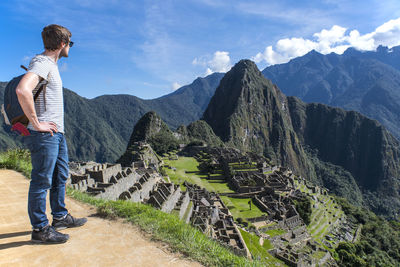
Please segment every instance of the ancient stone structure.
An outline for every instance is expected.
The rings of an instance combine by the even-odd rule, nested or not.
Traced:
[[[74,188],[107,199],[120,199],[128,201],[146,203],[165,212],[177,214],[184,221],[191,224],[233,251],[237,254],[250,257],[251,255],[230,212],[221,199],[218,194],[211,192],[192,184],[185,182],[186,191],[181,191],[180,185],[172,184],[168,176],[164,180],[157,168],[164,163],[149,149],[147,144],[139,142],[130,148],[135,152],[129,158],[125,155],[125,165],[115,164],[100,164],[92,162],[85,163],[81,162],[71,163],[71,175],[69,182]],[[304,178],[295,176],[290,169],[277,166],[271,166],[266,159],[253,153],[243,153],[236,149],[226,148],[192,147],[190,149],[184,148],[178,155],[194,156],[200,163],[199,169],[208,175],[206,179],[225,179],[235,193],[228,193],[232,197],[251,198],[264,214],[249,221],[263,225],[269,225],[263,230],[254,230],[261,237],[268,238],[275,248],[269,252],[290,266],[307,266],[311,264],[316,264],[302,248],[309,245],[310,237],[303,221],[295,208],[294,201],[309,197],[316,197],[302,192],[295,187],[300,183],[315,194],[327,194],[327,191],[315,186],[308,186]],[[272,237],[261,231],[283,229],[285,233]],[[329,261],[330,255],[328,251],[321,262]],[[348,240],[353,236],[342,236],[342,240]],[[179,158],[171,156],[170,161]],[[173,167],[164,165],[164,167],[172,169]],[[333,235],[340,235],[338,230]]]
[[[269,239],[275,248],[271,253],[283,261],[290,266],[307,266],[313,262],[309,255],[304,252],[300,252],[310,239],[310,236],[303,221],[299,215],[295,207],[294,200],[300,200],[311,195],[304,194],[296,188],[295,184],[299,181],[306,185],[305,180],[300,177],[296,177],[290,169],[282,167],[269,165],[265,159],[248,153],[242,153],[238,150],[225,148],[203,148],[203,150],[197,149],[197,155],[194,156],[200,161],[201,170],[210,173],[218,173],[221,169],[226,180],[236,192],[227,194],[232,197],[252,197],[253,201],[265,214],[257,218],[253,218],[251,221],[260,225],[274,225],[266,228],[266,230],[283,229],[285,233],[277,236],[271,237],[267,235],[265,237]],[[321,192],[319,187],[308,187],[313,192]],[[263,234],[256,230],[257,235],[263,236]],[[202,228],[206,228],[203,220]]]
[[[124,167],[129,167],[131,166],[135,168],[158,168],[162,161],[158,157],[154,152],[150,145],[144,142],[140,141],[138,142],[133,142],[131,146],[127,150],[124,154],[117,162],[121,164]]]
[[[121,167],[121,164],[102,164],[91,162],[86,163],[82,162],[70,162],[70,177],[67,182],[75,189],[86,192],[97,197],[112,200],[118,199],[135,202],[147,203],[167,213],[176,212],[186,223],[190,223],[211,237],[221,242],[221,244],[229,248],[239,255],[250,257],[250,254],[236,225],[231,214],[218,195],[209,192],[197,186],[186,183],[187,191],[182,193],[180,186],[164,180],[157,170],[158,162],[157,165],[150,165],[155,162],[146,162],[146,158],[136,154],[135,159],[130,166]],[[136,143],[137,147],[142,147],[137,151],[143,151],[147,144]],[[152,158],[147,155],[147,159]]]
[[[230,247],[236,254],[249,257],[250,253],[247,248],[245,243],[233,219],[232,215],[221,199],[218,194],[209,191],[196,185],[185,182],[185,185],[193,203],[193,211],[190,220],[192,224],[203,232],[218,240],[223,244]]]
[[[70,178],[67,182],[75,189],[86,192],[100,198],[111,199],[109,200],[128,199],[134,202],[140,202],[148,198],[154,184],[161,179],[161,176],[150,169],[145,169],[139,170],[132,167],[128,167],[122,168],[120,164],[96,164],[92,163],[88,164],[78,163],[70,163]]]

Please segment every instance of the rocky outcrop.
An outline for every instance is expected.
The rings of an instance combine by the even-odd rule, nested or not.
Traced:
[[[264,78],[254,63],[248,60],[240,60],[226,75],[222,80],[202,118],[212,127],[214,131],[226,144],[240,149],[246,151],[251,151],[262,154],[279,164],[291,166],[295,170],[304,175],[309,175],[311,167],[308,163],[306,155],[297,139],[291,124],[291,119],[288,107],[286,96],[281,93],[278,88],[268,80]]]

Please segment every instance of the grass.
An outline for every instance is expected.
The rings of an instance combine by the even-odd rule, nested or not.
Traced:
[[[31,163],[30,153],[29,150],[26,150],[17,148],[15,149],[11,149],[0,153],[0,168],[12,169],[22,173],[27,177],[30,177],[31,171],[32,170]]]
[[[186,190],[182,184],[185,180],[191,183],[193,183],[205,188],[209,191],[213,191],[219,193],[235,193],[228,185],[224,179],[218,180],[207,180],[207,175],[197,173],[199,171],[198,167],[199,163],[195,158],[189,157],[179,157],[179,160],[172,160],[164,159],[165,163],[170,166],[176,168],[176,171],[171,169],[165,168],[167,175],[170,177],[171,181],[177,184],[181,184],[181,190]],[[250,211],[248,202],[252,198],[245,198],[245,199],[222,196],[220,197],[226,205],[228,207],[234,218],[240,218],[244,219],[249,218],[262,216],[264,214],[252,201],[252,208]],[[210,174],[212,176],[223,177],[219,174]]]
[[[277,236],[287,233],[287,231],[283,229],[275,229],[271,230],[268,230],[264,232],[269,235],[271,237]]]
[[[220,196],[223,201],[227,207],[228,207],[234,218],[241,218],[243,219],[257,217],[264,215],[265,213],[260,210],[254,203],[251,198],[236,198],[225,196]],[[252,200],[252,208],[250,211],[248,202]]]
[[[268,249],[269,249],[273,248],[269,240],[264,240],[264,242],[262,246],[261,246],[259,241],[259,237],[251,233],[249,233],[241,229],[239,229],[244,240],[247,246],[253,257],[253,258],[258,259],[265,265],[263,266],[286,266],[285,264],[268,253]]]
[[[199,164],[195,158],[189,157],[179,157],[179,160],[172,160],[164,159],[165,164],[170,166],[176,168],[176,171],[168,168],[164,168],[167,174],[170,178],[172,182],[182,185],[181,186],[182,191],[185,189],[182,184],[185,180],[191,183],[196,184],[207,189],[209,191],[213,191],[219,193],[234,193],[234,192],[223,179],[219,180],[207,180],[207,174],[200,174],[198,167]],[[215,174],[214,176],[220,176],[220,174]]]

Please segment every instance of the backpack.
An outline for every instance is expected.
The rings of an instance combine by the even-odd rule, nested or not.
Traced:
[[[12,125],[11,130],[18,132],[24,136],[30,135],[28,129],[26,128],[29,122],[29,120],[24,113],[21,107],[16,93],[16,89],[20,81],[24,75],[20,75],[20,76],[13,78],[7,85],[4,92],[4,103],[1,107],[1,111],[4,117],[4,120],[7,125]],[[36,101],[39,95],[46,87],[47,81],[40,77],[39,83],[36,88],[39,88],[34,96],[34,102]],[[22,65],[20,66],[27,71],[28,69]]]

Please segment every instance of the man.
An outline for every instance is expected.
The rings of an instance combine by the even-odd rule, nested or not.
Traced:
[[[27,72],[23,77],[16,89],[17,96],[21,106],[29,121],[28,128],[31,134],[26,137],[26,144],[31,152],[32,168],[28,199],[28,212],[32,227],[32,241],[42,243],[63,243],[69,239],[69,235],[56,232],[62,229],[80,226],[86,223],[87,219],[83,218],[78,219],[71,216],[65,206],[65,184],[68,177],[68,151],[64,133],[64,116],[62,83],[58,68],[57,61],[63,57],[68,57],[69,51],[73,44],[70,32],[67,28],[53,24],[43,28],[42,37],[45,49],[43,53],[35,56],[31,61]],[[53,219],[51,227],[46,215],[46,200],[47,190],[50,190],[50,203]],[[47,86],[40,94],[35,103],[32,95],[38,90],[38,84],[43,79],[47,81]]]

